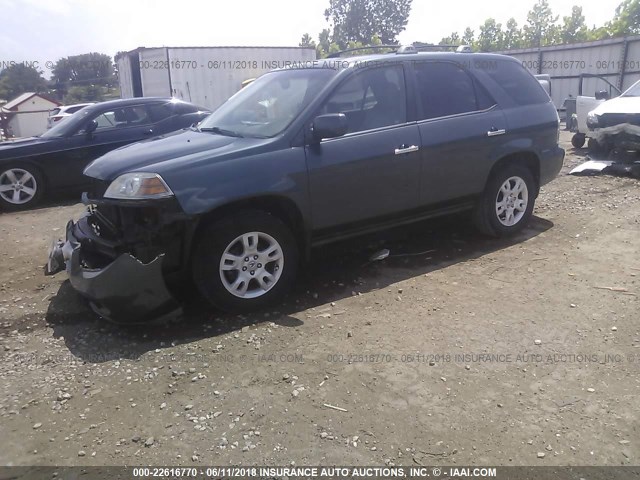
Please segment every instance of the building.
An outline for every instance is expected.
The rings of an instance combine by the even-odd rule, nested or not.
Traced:
[[[610,90],[607,81],[622,92],[640,79],[640,36],[628,36],[621,38],[616,38],[572,44],[557,45],[497,52],[514,57],[534,74],[546,74],[550,76],[552,88],[551,97],[557,108],[561,107],[565,99],[570,96],[575,98],[579,93],[580,78],[582,74],[597,75],[601,78],[592,77],[584,80],[582,94],[593,97],[598,90]],[[611,92],[614,97],[617,92]]]
[[[47,128],[47,121],[50,110],[61,105],[61,103],[49,98],[42,94],[33,92],[27,92],[8,102],[4,106],[0,107],[0,122],[5,133],[12,137],[28,137],[43,134]]]

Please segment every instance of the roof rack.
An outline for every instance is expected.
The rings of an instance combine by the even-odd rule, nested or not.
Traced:
[[[444,44],[444,45],[431,44],[427,44],[419,42],[415,42],[411,45],[418,50],[424,50],[435,49],[446,48],[455,49],[459,47],[459,45]]]
[[[376,45],[372,46],[367,46],[352,48],[329,54],[326,58],[339,58],[342,54],[352,52],[354,51],[369,50],[393,49],[396,50],[401,46],[398,45]]]
[[[337,58],[346,53],[364,50],[372,50],[393,49],[395,54],[407,54],[416,53],[423,50],[444,49],[455,49],[456,52],[461,53],[473,52],[469,45],[454,45],[448,44],[442,45],[424,44],[419,42],[415,42],[412,44],[403,46],[399,45],[381,45],[367,46],[352,48],[332,53],[325,58]]]

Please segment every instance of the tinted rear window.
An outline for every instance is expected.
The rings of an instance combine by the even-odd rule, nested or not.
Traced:
[[[541,104],[546,103],[550,101],[549,97],[539,83],[520,63],[511,61],[497,61],[495,68],[486,69],[486,73],[493,78],[497,85],[507,93],[514,101],[520,105]]]

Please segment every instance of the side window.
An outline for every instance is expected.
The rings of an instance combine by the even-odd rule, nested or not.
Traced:
[[[320,114],[333,113],[342,113],[346,115],[348,122],[348,133],[363,131],[388,126],[406,123],[407,119],[406,108],[406,96],[404,74],[402,65],[388,67],[374,68],[356,73],[334,91],[321,109]]]
[[[98,125],[96,131],[104,130],[114,128],[120,128],[144,125],[150,123],[149,117],[145,106],[140,105],[130,107],[116,108],[102,113],[95,117],[93,120],[97,121]]]
[[[479,105],[474,82],[468,73],[453,63],[439,62],[422,62],[415,64],[415,69],[422,108],[422,119],[429,119],[476,111],[490,106],[494,103],[488,99],[485,91],[484,106]]]
[[[83,108],[85,107],[83,106],[74,106],[76,107],[67,108],[66,111],[67,113],[72,114],[78,111]]]
[[[538,81],[525,68],[521,63],[514,61],[501,60],[503,61],[497,61],[497,68],[488,69],[487,72],[501,89],[505,91],[517,104],[522,105],[540,104],[550,102],[549,97]]]
[[[173,112],[170,104],[166,103],[155,103],[147,105],[147,109],[149,118],[152,123],[157,123],[168,118],[173,115]]]

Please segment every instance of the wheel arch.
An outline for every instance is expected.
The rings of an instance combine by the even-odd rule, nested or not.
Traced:
[[[515,152],[505,155],[495,162],[491,169],[487,178],[487,182],[499,171],[507,165],[515,165],[513,164],[521,165],[530,170],[536,184],[536,197],[538,196],[540,185],[540,159],[534,152],[528,151],[523,151],[519,152]]]
[[[201,231],[209,225],[223,218],[231,216],[235,213],[245,210],[251,210],[264,212],[277,218],[283,222],[292,232],[297,243],[300,252],[307,255],[310,243],[310,234],[302,213],[294,201],[286,197],[275,195],[263,195],[234,201],[217,207],[201,215],[197,226],[193,234],[189,250],[191,256],[193,252],[195,243]]]

